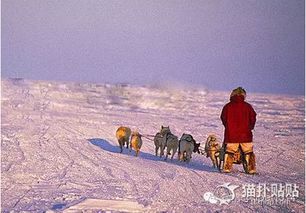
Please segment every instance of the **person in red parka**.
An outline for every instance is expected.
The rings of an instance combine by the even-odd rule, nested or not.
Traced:
[[[220,117],[225,128],[224,134],[224,138],[225,152],[224,159],[223,172],[231,172],[232,166],[234,159],[234,154],[239,149],[243,152],[244,162],[244,168],[247,174],[253,174],[256,172],[255,163],[255,156],[253,152],[253,138],[252,131],[254,128],[256,121],[256,113],[251,105],[245,101],[246,95],[246,91],[242,87],[238,87],[231,92],[230,98],[230,102],[225,105],[222,110],[221,117]]]

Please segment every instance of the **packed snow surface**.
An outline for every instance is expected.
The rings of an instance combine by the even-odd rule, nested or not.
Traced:
[[[192,134],[195,140],[203,146],[209,134],[215,133],[222,142],[224,128],[219,118],[223,105],[229,101],[229,91],[221,92],[198,88],[186,88],[170,86],[157,87],[122,85],[103,85],[37,81],[32,81],[21,79],[3,79],[1,90],[1,129],[2,133],[1,148],[1,212],[15,211],[50,212],[78,212],[82,211],[93,212],[103,211],[120,212],[218,212],[304,212],[305,196],[305,144],[304,115],[305,101],[304,96],[273,95],[248,93],[247,101],[252,104],[257,114],[257,122],[253,133],[258,174],[252,176],[244,173],[241,165],[234,165],[233,172],[229,174],[220,173],[217,169],[212,168],[212,163],[206,156],[194,153],[189,164],[177,161],[177,156],[171,161],[155,156],[154,144],[150,137],[143,138],[143,145],[139,157],[135,157],[135,151],[130,152],[126,149],[120,154],[115,134],[116,129],[123,124],[145,135],[154,135],[159,131],[161,125],[170,126],[171,132],[179,137],[184,133]],[[287,184],[295,184],[298,188],[298,196],[286,205],[278,203],[262,204],[242,201],[244,186],[268,184]],[[239,187],[235,192],[235,199],[227,205],[214,204],[203,199],[204,192],[212,192],[223,183],[230,183]]]

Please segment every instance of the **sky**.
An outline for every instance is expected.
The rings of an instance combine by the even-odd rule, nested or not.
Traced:
[[[23,78],[37,80],[71,81],[95,83],[125,83],[139,85],[147,85],[166,84],[196,87],[203,87],[207,89],[229,91],[239,86],[244,87],[248,92],[305,95],[305,4],[303,0],[170,0],[145,1],[141,0],[40,0],[1,0],[1,78]]]

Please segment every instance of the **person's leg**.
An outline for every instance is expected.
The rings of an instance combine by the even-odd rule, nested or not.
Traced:
[[[238,150],[239,146],[239,144],[237,143],[230,143],[226,144],[224,159],[223,170],[223,172],[227,173],[231,172],[232,167],[234,159],[234,153]]]
[[[255,174],[256,172],[256,166],[255,155],[253,151],[253,143],[241,143],[240,146],[242,150],[243,154],[244,152],[245,164],[244,169],[246,173],[251,174]]]

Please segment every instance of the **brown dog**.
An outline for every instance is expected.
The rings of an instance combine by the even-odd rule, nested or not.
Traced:
[[[220,146],[215,135],[214,136],[213,134],[208,136],[205,146],[206,157],[210,157],[211,161],[212,161],[213,165],[214,168],[218,167],[219,169],[220,161],[220,157],[219,159],[220,151],[221,147]]]
[[[142,144],[141,134],[138,133],[140,132],[133,132],[131,136],[131,142],[130,151],[133,148],[136,152],[136,158],[139,154],[139,152],[141,148]]]
[[[118,141],[120,148],[120,153],[122,153],[123,149],[123,148],[126,142],[126,148],[128,148],[129,144],[129,139],[131,134],[131,130],[130,128],[121,126],[121,127],[118,128],[116,132],[116,137]]]

